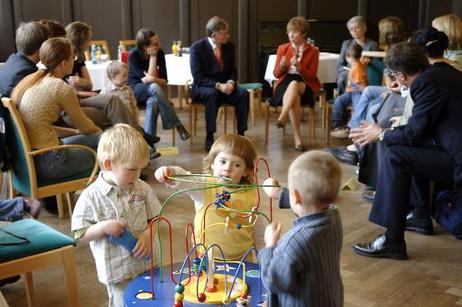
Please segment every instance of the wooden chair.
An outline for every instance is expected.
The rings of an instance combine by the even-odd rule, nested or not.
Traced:
[[[77,286],[77,279],[75,259],[75,241],[50,227],[33,219],[24,219],[7,225],[1,228],[0,233],[0,279],[6,278],[21,274],[25,275],[25,281],[28,306],[36,306],[34,299],[33,277],[31,272],[54,266],[62,265],[64,268],[64,274],[66,279],[67,293],[67,300],[68,306],[77,307],[79,304]],[[62,280],[56,280],[53,286],[59,288],[57,285],[62,284]]]
[[[128,52],[135,48],[136,48],[136,40],[130,39],[128,40],[121,40],[120,39],[119,44],[121,47],[121,51],[124,52]]]
[[[239,86],[240,87],[248,91],[249,95],[249,108],[251,121],[253,126],[255,126],[255,106],[256,104],[259,108],[261,114],[261,110],[262,94],[263,84],[261,83],[240,83]]]
[[[101,48],[102,54],[106,54],[108,56],[108,60],[111,59],[110,51],[109,46],[107,40],[91,40],[89,46],[89,47],[85,52],[85,57],[87,61],[91,61],[91,48],[94,44],[95,45]]]
[[[302,114],[302,118],[304,109],[307,109],[308,113],[308,141],[307,145],[310,146],[313,144],[313,140],[315,136],[316,112],[315,106],[311,107],[307,105],[302,105],[301,108]],[[269,119],[272,106],[270,104],[268,100],[267,103],[265,117],[265,145],[269,144],[268,143],[269,133]],[[325,104],[326,96],[325,91],[321,89],[317,96],[320,102],[319,103],[324,106]],[[275,112],[277,112],[279,107],[277,107]],[[285,135],[285,127],[283,130]]]
[[[95,178],[98,169],[98,165],[95,151],[86,146],[80,145],[59,145],[37,150],[32,149],[23,123],[20,115],[13,101],[9,98],[2,98],[3,104],[7,110],[5,116],[5,122],[8,136],[7,141],[7,148],[10,153],[15,153],[10,155],[12,166],[9,172],[9,192],[10,198],[14,197],[16,191],[35,199],[53,196],[57,198],[59,218],[64,218],[64,211],[62,199],[62,194],[67,194],[67,198],[69,214],[72,214],[72,202],[68,193],[83,189]],[[76,148],[89,151],[94,155],[95,161],[93,168],[89,169],[82,169],[80,173],[61,181],[54,180],[50,180],[43,182],[37,179],[34,161],[34,157],[40,154],[56,150],[69,149]]]
[[[324,131],[324,141],[325,145],[329,145],[330,141],[331,123],[331,116],[333,105],[335,98],[328,101],[327,100],[324,102],[323,111],[323,115],[322,124]],[[345,111],[350,112],[352,112],[352,108],[351,106],[347,106],[345,110]]]
[[[190,94],[190,85],[188,81],[184,87],[184,94],[186,101],[187,105],[189,105],[189,130],[192,135],[190,139],[191,145],[193,142],[193,136],[196,136],[198,113],[198,108],[205,108],[205,104],[202,102],[192,100]],[[226,103],[223,103],[220,108],[220,110],[223,110],[224,122],[224,134],[228,133],[227,132],[227,128],[228,108],[231,108],[233,112],[233,132],[236,133],[237,131],[236,122],[236,118],[234,110],[234,106]]]

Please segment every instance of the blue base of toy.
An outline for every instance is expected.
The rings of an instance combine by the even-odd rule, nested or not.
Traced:
[[[125,306],[130,307],[134,306],[138,307],[149,306],[173,306],[175,302],[175,286],[170,277],[170,266],[164,266],[162,271],[163,281],[160,280],[160,270],[156,267],[154,274],[154,292],[155,296],[154,300],[145,300],[137,298],[137,294],[144,292],[152,293],[151,282],[151,276],[150,272],[146,272],[140,275],[130,282],[125,290],[124,297],[124,302]],[[246,262],[246,281],[249,290],[248,295],[251,296],[250,306],[260,306],[266,298],[264,288],[260,281],[259,264],[251,263]],[[228,265],[228,275],[233,276],[236,272],[238,263],[232,263]],[[207,305],[207,301],[202,304],[194,304],[183,300],[184,306],[223,306],[223,304],[217,305]],[[174,278],[179,279],[179,271],[181,264],[174,264]],[[224,274],[224,265],[216,267],[216,274]],[[183,280],[188,278],[187,269],[186,267],[182,277]],[[227,306],[236,306],[235,301]],[[238,277],[242,277],[242,272],[239,272]],[[195,275],[191,278],[196,278]]]

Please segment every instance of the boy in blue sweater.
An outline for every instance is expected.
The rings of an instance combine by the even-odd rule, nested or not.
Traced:
[[[280,196],[280,207],[286,207],[290,202],[290,207],[298,218],[294,220],[293,227],[278,241],[281,231],[281,224],[276,221],[266,227],[264,238],[266,247],[260,251],[258,256],[261,267],[261,279],[268,293],[267,305],[271,307],[276,306],[304,307],[311,306],[343,306],[343,287],[340,272],[340,255],[343,236],[341,219],[337,209],[331,204],[336,200],[339,188],[341,175],[341,169],[339,164],[331,154],[320,151],[310,151],[300,156],[292,162],[289,168],[288,177],[288,189],[283,189]],[[279,193],[278,188],[268,191],[271,198]]]

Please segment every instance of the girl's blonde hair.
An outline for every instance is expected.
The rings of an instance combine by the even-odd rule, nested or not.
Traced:
[[[389,16],[380,20],[378,25],[379,31],[379,43],[380,47],[386,51],[393,45],[404,40],[405,33],[405,29],[403,21],[399,18],[394,16]]]
[[[452,14],[448,14],[435,18],[432,22],[432,26],[440,31],[444,32],[448,37],[449,42],[448,49],[451,50],[457,50],[462,49],[462,22],[460,18],[456,15]]]
[[[256,151],[253,145],[249,139],[243,136],[235,134],[226,134],[217,139],[213,144],[208,154],[204,158],[203,165],[204,173],[210,174],[212,171],[211,167],[216,157],[219,153],[223,152],[241,157],[244,160],[246,168],[249,172],[247,176],[242,178],[240,183],[244,184],[248,184],[253,183],[253,172],[254,164],[256,160],[257,156]]]
[[[45,66],[45,69],[40,69],[36,72],[26,77],[18,83],[19,84],[15,87],[11,96],[16,105],[19,105],[25,91],[36,84],[50,72],[52,72],[65,60],[69,60],[73,53],[71,42],[67,38],[55,37],[47,40],[41,45],[39,55],[41,63]]]
[[[149,160],[149,148],[141,133],[132,127],[126,124],[117,124],[105,131],[102,135],[98,144],[97,155],[98,162],[101,169],[105,170],[104,165],[104,160],[110,160],[112,164],[123,166],[134,166],[142,164],[148,164]]]

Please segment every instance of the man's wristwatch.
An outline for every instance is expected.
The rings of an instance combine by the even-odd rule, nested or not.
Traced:
[[[378,139],[379,141],[383,141],[386,130],[387,129],[382,129],[379,135],[378,134]]]

